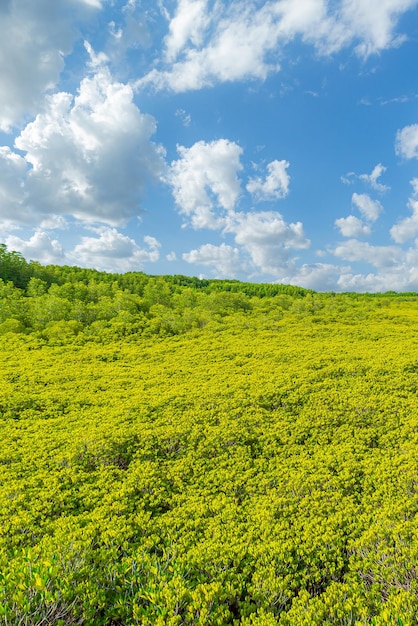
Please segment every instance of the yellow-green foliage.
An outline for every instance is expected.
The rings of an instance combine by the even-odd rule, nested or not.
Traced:
[[[411,626],[418,621],[418,409],[418,303],[416,298],[314,295],[260,298],[218,291],[204,296],[188,287],[171,297],[167,290],[161,303],[150,287],[147,293],[149,308],[143,306],[143,296],[112,295],[100,318],[95,310],[95,328],[67,313],[74,305],[72,295],[48,294],[40,283],[32,282],[33,315],[32,334],[23,334],[18,314],[1,326],[0,413],[0,623],[6,625],[114,625],[285,626],[340,625]],[[108,318],[105,313],[119,298],[124,315]],[[97,299],[80,308],[85,315],[101,302]],[[170,326],[182,334],[161,337]]]

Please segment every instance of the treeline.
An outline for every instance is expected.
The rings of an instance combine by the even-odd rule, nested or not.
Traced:
[[[44,266],[36,262],[27,262],[20,253],[8,251],[5,245],[0,244],[0,335],[7,333],[32,333],[39,339],[54,343],[73,341],[106,341],[129,336],[174,335],[201,328],[210,323],[225,323],[229,315],[258,316],[277,319],[284,315],[315,315],[318,311],[327,312],[330,321],[346,308],[358,308],[359,315],[366,307],[390,306],[394,298],[354,294],[321,294],[292,285],[243,283],[235,280],[210,280],[178,275],[152,276],[140,272],[110,273],[84,268],[53,265]],[[410,299],[417,294],[402,294]]]
[[[123,274],[103,272],[97,270],[63,265],[51,265],[45,266],[33,261],[27,262],[19,252],[13,251],[8,251],[5,244],[0,244],[0,278],[5,282],[12,282],[15,287],[26,290],[32,278],[37,278],[45,282],[48,288],[53,284],[62,285],[66,283],[83,283],[88,286],[92,281],[110,284],[117,283],[120,289],[126,290],[133,294],[142,295],[146,284],[158,278],[168,285],[173,293],[185,287],[209,293],[223,291],[244,294],[251,297],[273,297],[280,294],[302,297],[314,291],[291,285],[274,284],[243,283],[237,280],[199,279],[199,278],[180,275],[167,275],[159,277],[147,275],[141,272],[128,272]]]
[[[52,341],[67,341],[81,334],[83,339],[97,339],[104,340],[121,336],[142,334],[147,335],[170,335],[182,333],[194,328],[202,327],[231,313],[251,311],[255,300],[282,297],[281,304],[286,309],[291,308],[294,298],[301,299],[313,292],[301,288],[288,285],[243,283],[233,280],[207,280],[179,275],[150,276],[141,272],[111,273],[77,267],[51,265],[45,266],[33,261],[27,262],[20,253],[8,251],[5,245],[0,244],[0,335],[7,332],[24,333],[36,332],[39,337]]]

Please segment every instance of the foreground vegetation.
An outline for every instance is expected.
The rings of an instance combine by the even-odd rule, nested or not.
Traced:
[[[151,277],[141,274],[112,275],[74,268],[46,267],[30,264],[3,249],[0,255],[0,331],[1,335],[0,406],[0,623],[6,625],[142,625],[259,626],[364,625],[413,625],[418,621],[418,413],[416,403],[418,376],[418,296],[412,295],[317,294],[292,287],[247,285],[229,281],[202,281],[180,277]]]

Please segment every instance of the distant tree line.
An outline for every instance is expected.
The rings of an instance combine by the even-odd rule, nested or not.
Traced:
[[[27,262],[20,253],[8,250],[4,244],[0,244],[0,335],[7,333],[32,333],[41,340],[52,342],[85,341],[107,341],[126,336],[174,335],[201,328],[210,323],[224,323],[230,315],[259,316],[257,320],[279,319],[284,315],[315,315],[319,310],[326,311],[330,320],[346,307],[357,307],[359,315],[367,300],[373,306],[381,306],[382,298],[363,294],[321,294],[293,285],[245,283],[235,280],[213,280],[177,275],[153,276],[141,272],[111,273],[71,266],[43,265],[33,261]],[[391,292],[384,296],[388,302],[401,297],[412,298],[417,294],[395,294]]]

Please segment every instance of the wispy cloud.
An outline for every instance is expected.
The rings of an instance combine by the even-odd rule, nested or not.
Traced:
[[[174,16],[170,18],[169,32],[165,40],[165,50],[158,66],[137,82],[139,87],[150,83],[157,89],[168,89],[178,92],[197,89],[220,82],[253,79],[263,80],[271,73],[280,70],[279,53],[288,43],[297,38],[314,47],[318,54],[329,56],[345,47],[354,46],[355,53],[364,58],[391,47],[399,46],[404,40],[404,36],[396,31],[399,16],[416,5],[417,0],[391,0],[384,3],[372,0],[366,4],[360,0],[341,0],[337,2],[322,0],[278,0],[266,3],[261,6],[237,0],[230,2],[203,0],[179,0]]]

